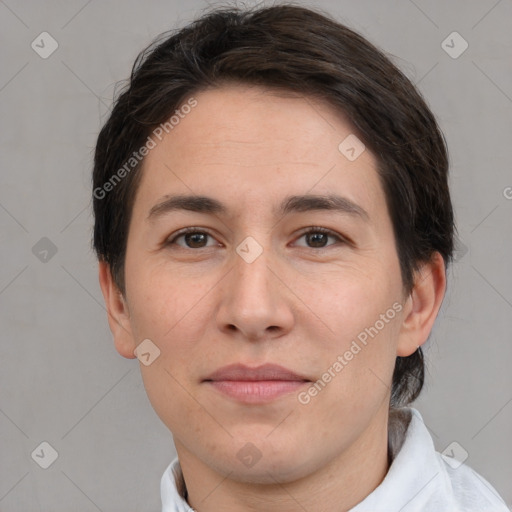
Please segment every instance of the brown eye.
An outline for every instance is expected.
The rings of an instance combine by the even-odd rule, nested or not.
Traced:
[[[195,228],[185,228],[177,233],[171,238],[165,242],[165,245],[170,246],[174,245],[186,249],[200,249],[209,247],[207,244],[208,238],[214,238],[207,230]],[[307,247],[314,249],[319,249],[328,248],[328,238],[335,239],[337,243],[346,243],[343,237],[328,229],[319,227],[313,227],[302,233],[299,238],[305,238]],[[176,241],[183,238],[185,245]]]
[[[164,245],[177,245],[180,247],[192,249],[199,249],[208,247],[206,244],[208,237],[213,238],[207,231],[201,230],[194,228],[187,228],[177,233],[174,237],[168,240]],[[180,244],[176,243],[177,240],[183,238],[185,242],[185,245]]]
[[[327,244],[329,238],[334,238],[339,242],[344,243],[344,240],[336,233],[332,231],[325,228],[313,227],[314,228],[309,228],[306,232],[302,233],[301,238],[305,237],[309,248],[313,248],[320,249],[328,247]]]

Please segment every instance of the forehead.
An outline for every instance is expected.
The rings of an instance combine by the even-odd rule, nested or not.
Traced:
[[[195,95],[197,106],[172,130],[175,153],[179,154],[182,147],[188,154],[191,146],[198,150],[185,156],[193,161],[218,153],[241,166],[248,166],[294,162],[312,164],[322,168],[331,160],[333,151],[337,154],[339,142],[356,131],[347,116],[324,101],[296,93],[238,84],[231,84],[202,91]],[[263,159],[256,161],[238,161],[239,155],[246,156],[249,152]]]
[[[237,203],[243,198],[261,204],[272,195],[274,213],[285,195],[328,194],[336,189],[355,204],[367,204],[370,210],[375,204],[375,195],[382,195],[377,173],[377,163],[370,151],[365,150],[352,162],[340,149],[340,143],[355,136],[354,129],[346,116],[325,102],[310,97],[257,87],[238,85],[226,85],[221,87],[198,92],[193,96],[197,103],[156,145],[145,158],[140,189],[141,200],[152,207],[167,194],[175,193],[216,196],[224,203]]]

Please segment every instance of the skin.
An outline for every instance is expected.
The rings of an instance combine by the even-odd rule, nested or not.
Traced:
[[[99,264],[99,276],[116,348],[122,356],[133,359],[136,346],[148,338],[160,349],[160,355],[150,366],[140,365],[146,391],[157,414],[172,433],[189,494],[188,501],[197,512],[331,510],[346,511],[360,502],[378,486],[388,471],[387,428],[391,381],[396,356],[408,356],[427,340],[444,296],[446,282],[443,258],[437,253],[418,271],[412,292],[404,293],[392,227],[373,154],[367,149],[353,162],[338,151],[340,142],[355,131],[346,118],[321,101],[233,83],[196,93],[197,106],[145,157],[142,180],[136,196],[128,237],[125,265],[126,294],[121,296],[105,263]],[[232,362],[256,366],[270,361],[318,381],[364,329],[371,326],[396,302],[403,308],[306,406],[298,401],[296,391],[259,405],[241,403],[223,395],[202,381],[213,371]],[[368,213],[367,220],[351,214],[327,211],[310,211],[274,217],[272,210],[286,195],[336,193],[352,200]],[[177,210],[148,222],[148,211],[170,193],[203,194],[224,202],[231,213],[225,216]],[[250,264],[237,254],[236,247],[249,235],[262,247],[263,253]],[[251,468],[241,463],[236,454],[250,441],[262,456]],[[208,238],[180,238],[170,245],[163,243],[184,227],[196,227],[208,232]],[[334,231],[344,242],[332,237],[311,239],[301,233],[306,228],[320,226]]]

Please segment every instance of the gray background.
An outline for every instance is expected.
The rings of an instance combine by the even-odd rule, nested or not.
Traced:
[[[109,110],[116,81],[127,78],[136,54],[161,32],[184,25],[208,5],[204,2],[154,1],[0,1],[0,108],[1,132],[0,240],[1,254],[0,277],[0,511],[155,511],[160,509],[159,480],[174,453],[171,435],[155,414],[144,392],[137,361],[122,359],[113,347],[97,276],[97,265],[91,247],[90,175],[95,138]],[[465,462],[487,478],[512,506],[512,338],[512,304],[511,239],[512,199],[511,145],[512,135],[512,0],[450,1],[327,0],[308,3],[325,9],[392,55],[395,63],[417,84],[435,113],[450,145],[451,183],[461,241],[456,262],[449,275],[449,291],[426,351],[429,372],[423,395],[416,403],[440,452],[455,440],[470,454]],[[42,31],[48,31],[60,46],[51,56],[43,60],[30,46]],[[30,455],[45,440],[58,452],[58,459],[45,471]],[[455,30],[470,44],[459,58],[450,57],[440,44]],[[58,252],[42,252],[47,246],[50,239]]]

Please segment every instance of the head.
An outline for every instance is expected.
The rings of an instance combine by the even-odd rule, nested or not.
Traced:
[[[223,9],[209,13],[176,33],[162,37],[139,55],[126,88],[120,93],[97,141],[93,178],[95,223],[94,244],[100,263],[100,278],[116,346],[123,356],[132,358],[138,345],[148,338],[159,355],[149,366],[140,363],[145,386],[155,410],[173,433],[176,442],[220,470],[227,470],[231,458],[251,440],[275,469],[299,476],[327,459],[334,443],[340,451],[350,446],[381,411],[411,403],[420,393],[425,376],[421,345],[427,340],[444,295],[446,269],[452,257],[454,225],[448,182],[448,157],[443,135],[419,91],[379,49],[350,29],[317,12],[299,7],[283,5],[251,10]],[[294,400],[286,394],[266,405],[240,404],[210,388],[207,377],[219,367],[236,362],[247,364],[277,363],[298,372],[310,383],[298,389]],[[309,196],[342,196],[340,210],[331,209],[333,203]],[[169,202],[175,196],[208,196],[223,205],[199,199]],[[304,233],[311,226],[329,229],[327,233]],[[308,445],[300,455],[292,448],[299,443]],[[287,412],[295,419],[277,426]],[[196,227],[196,234],[182,234],[186,227]]]

